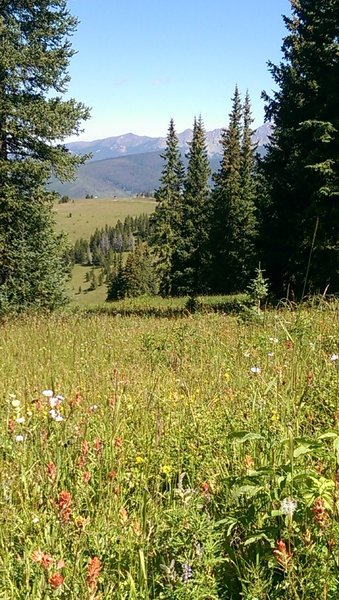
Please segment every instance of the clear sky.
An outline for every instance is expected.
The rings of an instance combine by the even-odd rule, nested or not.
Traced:
[[[85,131],[79,139],[89,140],[119,135],[131,132],[139,135],[166,136],[170,118],[174,119],[177,132],[192,127],[194,116],[202,115],[206,131],[227,125],[234,90],[236,83],[243,96],[248,88],[252,103],[254,126],[262,125],[264,118],[264,106],[260,96],[263,89],[270,92],[275,85],[267,69],[267,60],[278,63],[281,58],[281,44],[286,31],[282,16],[290,14],[290,0],[68,0],[70,12],[81,20],[72,42],[77,53],[71,61],[69,95],[91,107],[91,120],[84,124]]]

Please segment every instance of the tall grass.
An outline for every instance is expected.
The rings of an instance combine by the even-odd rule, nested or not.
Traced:
[[[337,599],[339,559],[338,493],[339,467],[338,303],[293,311],[285,309],[265,313],[262,323],[241,323],[236,317],[218,313],[189,315],[173,318],[76,314],[22,318],[1,323],[1,456],[0,598],[9,599],[154,599]]]

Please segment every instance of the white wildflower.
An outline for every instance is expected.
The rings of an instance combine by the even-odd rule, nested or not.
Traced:
[[[280,505],[280,509],[283,513],[283,514],[292,516],[297,507],[298,504],[296,500],[290,497],[289,497],[282,500]]]
[[[23,442],[24,440],[24,436],[20,434],[15,436],[15,441],[18,442]]]
[[[261,371],[261,369],[260,368],[256,366],[252,366],[250,370],[251,372],[255,374],[259,374]]]
[[[338,360],[339,359],[339,355],[337,354],[332,354],[330,358],[331,361],[334,362]]]
[[[51,390],[44,390],[41,394],[48,398],[54,397],[53,396],[53,391]]]
[[[56,421],[56,422],[60,422],[64,420],[64,417],[54,409],[53,409],[49,411],[49,413],[52,419]]]
[[[21,403],[20,402],[19,400],[15,399],[13,399],[11,403],[12,407],[16,409],[18,409],[19,408]]]
[[[25,417],[19,417],[15,419],[16,423],[21,424],[23,424],[25,421]]]

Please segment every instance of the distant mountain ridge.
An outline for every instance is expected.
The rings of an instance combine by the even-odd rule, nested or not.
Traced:
[[[150,152],[161,152],[166,146],[166,137],[157,137],[141,136],[130,133],[122,135],[104,138],[91,141],[77,141],[66,144],[67,148],[72,152],[81,154],[92,153],[91,161],[96,161],[101,160],[134,154],[140,154]],[[220,141],[222,129],[215,129],[206,133],[206,138],[208,153],[210,157],[222,153]],[[260,148],[268,143],[268,138],[272,130],[271,124],[266,123],[255,130],[252,136],[252,141]],[[193,133],[192,129],[187,129],[177,135],[180,149],[184,154],[188,149],[188,143],[191,141]]]
[[[85,141],[71,142],[66,145],[71,152],[82,154],[92,153],[94,157],[79,168],[75,181],[62,183],[54,179],[50,186],[62,195],[67,195],[73,198],[84,198],[87,194],[99,197],[129,196],[144,192],[151,192],[158,187],[163,165],[161,154],[166,146],[166,138],[159,137],[139,136],[132,133],[91,141]],[[212,172],[216,172],[219,167],[222,149],[220,145],[221,129],[216,129],[205,134]],[[252,140],[257,146],[257,152],[262,155],[265,151],[264,145],[269,143],[269,136],[272,130],[270,124],[265,124],[253,132]],[[192,135],[192,130],[188,129],[178,135],[179,145],[184,161]]]

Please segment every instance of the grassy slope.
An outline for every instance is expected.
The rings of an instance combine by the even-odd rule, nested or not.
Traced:
[[[71,242],[73,243],[81,237],[88,239],[96,228],[103,228],[107,224],[112,227],[119,219],[123,222],[127,215],[135,216],[144,213],[150,214],[155,209],[155,201],[151,199],[119,199],[88,199],[76,200],[63,204],[57,204],[55,207],[56,225],[58,231],[64,230],[69,236]]]
[[[87,306],[101,304],[105,302],[107,293],[107,286],[104,284],[93,290],[88,289],[90,284],[85,280],[86,272],[90,271],[90,267],[79,265],[75,265],[72,272],[72,277],[67,286],[71,299],[72,303]],[[101,269],[98,268],[94,270],[99,273]],[[78,291],[80,287],[82,291]]]
[[[0,490],[1,565],[0,598],[45,600],[56,597],[71,600],[91,598],[88,588],[88,563],[96,555],[101,567],[95,596],[103,599],[174,600],[262,598],[273,600],[337,599],[338,519],[334,503],[336,458],[332,442],[338,432],[338,359],[338,304],[314,310],[266,312],[263,324],[242,324],[234,317],[217,314],[195,315],[180,319],[126,317],[116,318],[109,315],[59,315],[13,319],[2,322],[0,378],[1,485]],[[48,387],[65,397],[58,408],[64,419],[57,423],[49,414],[48,400],[40,393]],[[280,510],[281,502],[291,503],[291,496],[298,504],[292,521]],[[61,573],[60,588],[54,591],[47,581],[54,572]],[[51,557],[52,564],[47,571],[39,561],[39,549]],[[185,583],[183,564],[192,569],[190,582]],[[326,499],[326,510],[318,498]],[[330,437],[319,437],[330,430]]]
[[[106,224],[113,227],[119,219],[122,223],[127,215],[136,216],[142,213],[153,213],[155,206],[155,201],[151,199],[123,199],[89,199],[75,200],[68,203],[55,205],[56,229],[67,233],[72,244],[79,238],[89,239],[90,235],[98,228],[103,228]],[[67,286],[69,291],[72,303],[83,305],[101,304],[105,302],[107,291],[106,285],[102,285],[95,290],[88,290],[89,284],[84,280],[89,267],[75,265],[72,273],[72,277]],[[79,293],[80,286],[82,291]]]

